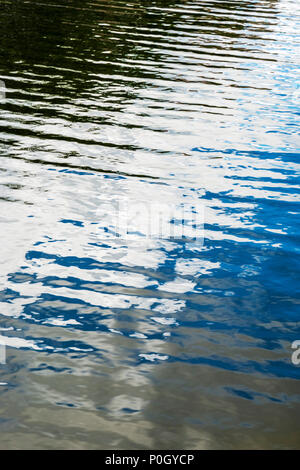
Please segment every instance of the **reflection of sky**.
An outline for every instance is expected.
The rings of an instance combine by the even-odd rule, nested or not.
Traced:
[[[298,372],[289,364],[289,342],[298,332],[296,309],[296,272],[298,179],[299,170],[296,132],[298,119],[296,35],[299,23],[294,13],[295,2],[284,0],[266,10],[248,14],[244,32],[240,36],[220,35],[219,29],[198,32],[197,17],[192,15],[188,2],[183,5],[184,15],[176,19],[167,40],[163,33],[139,37],[128,28],[128,40],[137,44],[134,53],[142,58],[118,55],[125,74],[97,73],[98,57],[87,58],[86,67],[93,66],[88,75],[92,88],[69,99],[53,102],[55,95],[23,91],[24,84],[43,84],[59,71],[51,70],[43,77],[39,63],[36,67],[37,77],[8,76],[11,91],[22,89],[22,98],[17,100],[8,93],[7,108],[1,118],[11,131],[2,130],[0,185],[0,280],[1,318],[11,329],[1,329],[0,341],[7,336],[9,347],[27,351],[36,367],[30,387],[34,397],[43,398],[56,410],[51,419],[46,406],[43,412],[50,424],[58,408],[79,407],[85,423],[84,410],[92,410],[95,421],[87,424],[97,432],[100,426],[114,426],[104,415],[125,421],[130,413],[141,413],[145,433],[139,438],[131,428],[133,442],[147,442],[150,433],[155,448],[155,427],[164,413],[184,424],[182,408],[197,415],[186,431],[195,445],[200,441],[198,420],[211,423],[225,420],[224,403],[234,416],[251,408],[240,406],[238,399],[267,404],[274,399],[291,404],[297,400],[294,390]],[[169,235],[174,217],[179,219],[183,209],[192,220],[194,208],[199,216],[200,226],[188,231],[194,242],[167,237],[146,238],[148,221],[157,235],[161,221],[151,216],[153,208],[162,212],[163,233]],[[132,238],[117,238],[113,208],[125,204],[118,220],[121,234],[131,221]],[[69,388],[77,379],[83,391],[70,397],[56,376],[60,371]],[[230,33],[230,20],[241,16],[221,9],[216,16],[228,15],[228,25],[222,33]],[[111,24],[113,35],[124,34],[116,23]],[[203,447],[210,447],[208,431],[203,433]],[[244,422],[256,426],[250,412]],[[193,1],[193,10],[202,6]]]
[[[152,84],[135,89],[135,98],[124,104],[123,109],[114,111],[108,124],[97,125],[97,119],[107,117],[105,109],[88,106],[99,96],[96,89],[88,96],[60,106],[66,117],[74,115],[95,119],[94,124],[81,120],[69,126],[65,118],[52,118],[39,122],[32,118],[36,133],[64,136],[67,140],[51,140],[51,144],[36,147],[36,137],[22,137],[26,155],[45,160],[51,149],[51,160],[65,154],[74,166],[80,154],[80,164],[89,166],[91,171],[68,171],[32,165],[30,169],[30,185],[26,184],[27,165],[20,160],[7,160],[12,186],[6,185],[7,173],[2,174],[1,196],[10,199],[12,194],[21,198],[10,204],[10,211],[1,217],[6,229],[2,234],[2,284],[13,287],[6,275],[20,269],[41,279],[52,271],[57,276],[55,292],[67,297],[74,295],[63,278],[70,276],[83,280],[154,289],[181,294],[193,291],[196,283],[179,275],[200,276],[221,268],[220,262],[201,259],[201,250],[205,250],[200,241],[189,248],[194,258],[186,259],[177,255],[176,270],[178,278],[161,283],[141,274],[106,270],[85,271],[73,266],[58,267],[51,257],[96,257],[100,263],[118,263],[122,265],[158,269],[176,247],[174,241],[150,240],[132,243],[108,237],[105,244],[102,228],[113,226],[108,208],[120,203],[145,202],[146,213],[148,202],[179,208],[192,202],[204,215],[206,240],[270,244],[269,233],[285,235],[289,230],[280,219],[272,221],[257,218],[258,200],[293,203],[298,197],[289,185],[299,166],[293,158],[287,163],[272,156],[281,149],[295,151],[296,143],[293,123],[296,119],[295,91],[298,85],[290,79],[295,76],[296,63],[293,45],[298,21],[290,18],[291,1],[281,4],[282,10],[258,41],[254,25],[252,39],[251,34],[237,46],[234,39],[228,37],[228,44],[236,54],[220,54],[199,62],[201,51],[206,52],[204,40],[199,51],[196,33],[193,42],[183,46],[186,38],[182,36],[181,60],[177,62],[167,48],[155,66],[163,65],[160,79],[126,77],[126,86],[129,92],[132,83]],[[78,299],[112,308],[136,307],[150,309],[154,300],[82,290],[76,294]],[[102,165],[132,174],[144,173],[161,179],[156,182],[143,178],[109,177],[93,173],[93,167],[99,155],[100,145]],[[26,297],[38,299],[40,293],[50,294],[54,288],[34,285],[19,284],[19,292],[26,299],[16,299],[7,310],[21,309],[27,302]],[[24,259],[25,252],[40,250],[51,258]],[[124,77],[102,76],[97,79],[111,80],[112,93]],[[21,114],[14,117],[17,127],[26,128]],[[146,72],[154,65],[136,62],[136,66]],[[258,273],[261,269],[245,265],[244,272]],[[156,50],[150,39],[140,43],[147,48],[151,45],[155,57]],[[118,153],[101,144],[112,144],[119,147]],[[142,214],[139,229],[149,217]],[[275,236],[274,247],[283,245]],[[162,309],[167,298],[157,303]],[[130,60],[125,58],[123,63],[130,67]],[[207,39],[210,44],[213,38],[210,34]],[[281,45],[284,33],[285,46]],[[138,116],[140,126],[135,126]],[[137,218],[133,208],[132,218]],[[35,101],[33,107],[42,103]]]

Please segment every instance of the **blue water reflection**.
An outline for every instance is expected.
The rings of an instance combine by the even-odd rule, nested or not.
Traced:
[[[1,448],[214,449],[219,448],[296,448],[300,372],[291,360],[291,343],[299,338],[299,173],[298,154],[299,91],[296,37],[300,20],[294,13],[297,2],[289,0],[255,2],[181,1],[97,1],[84,6],[76,0],[66,3],[56,2],[7,2],[0,14],[6,45],[0,63],[0,78],[5,82],[6,96],[0,102],[1,167],[0,172],[0,281],[0,341],[7,343],[7,363],[0,366]]]

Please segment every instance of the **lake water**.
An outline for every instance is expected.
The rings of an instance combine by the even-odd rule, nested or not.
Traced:
[[[292,343],[299,339],[299,104],[300,92],[298,34],[300,24],[298,0],[180,0],[43,1],[6,0],[0,2],[0,73],[1,85],[0,108],[0,338],[3,362],[0,366],[0,449],[259,449],[299,447],[300,368],[292,362]]]

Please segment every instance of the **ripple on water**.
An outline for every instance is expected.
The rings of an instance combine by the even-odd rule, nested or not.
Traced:
[[[0,365],[1,448],[136,448],[297,448],[298,368],[291,363],[291,343],[299,338],[298,305],[298,223],[299,181],[298,146],[299,93],[296,37],[299,27],[297,0],[251,1],[133,1],[60,2],[7,0],[0,13],[3,48],[0,60],[0,207],[0,283],[0,364],[6,343],[6,363]]]

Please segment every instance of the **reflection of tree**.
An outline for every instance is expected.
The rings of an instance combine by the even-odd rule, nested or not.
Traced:
[[[174,29],[179,23],[184,24],[187,16],[174,7],[177,3],[171,0],[142,1],[136,0],[132,6],[128,7],[109,1],[95,3],[91,6],[83,5],[81,1],[74,0],[65,4],[48,5],[48,2],[24,2],[19,0],[2,5],[0,15],[1,27],[0,36],[1,52],[0,73],[30,72],[34,69],[36,73],[47,76],[50,72],[52,78],[47,84],[47,91],[57,94],[63,94],[64,98],[93,89],[96,80],[90,77],[94,74],[116,75],[124,73],[124,69],[121,65],[126,57],[142,60],[157,59],[157,56],[152,54],[152,46],[140,48],[133,40],[137,37],[131,34],[138,28],[139,37],[146,39],[149,34],[154,35],[165,30],[165,40],[172,46]],[[206,35],[214,31],[206,28],[216,20],[214,4],[210,7],[206,5],[201,12],[196,2],[197,14],[189,17],[189,21],[197,30],[200,45],[202,33]],[[219,36],[223,35],[236,37],[242,31],[247,20],[247,15],[230,18],[230,31],[227,17],[224,13],[217,17],[216,27]],[[251,2],[222,2],[222,12],[236,13],[240,8],[244,11],[254,11],[257,7]],[[141,77],[141,68],[131,67],[124,74]],[[152,71],[148,76],[154,78],[159,78],[159,72]],[[274,5],[276,1],[270,2],[270,7]],[[105,93],[106,83],[102,91]],[[217,47],[223,47],[221,42]],[[122,98],[127,98],[121,92]]]

